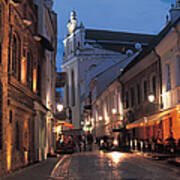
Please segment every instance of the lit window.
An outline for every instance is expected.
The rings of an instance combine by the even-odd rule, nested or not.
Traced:
[[[2,100],[3,94],[2,85],[0,82],[0,149],[2,149],[3,139],[3,133],[2,120],[3,120],[2,117],[2,106],[3,108],[2,102],[3,104]]]

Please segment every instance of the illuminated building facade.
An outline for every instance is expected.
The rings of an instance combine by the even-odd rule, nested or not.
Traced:
[[[2,27],[1,31],[2,43],[4,44],[1,52],[2,62],[2,71],[4,78],[1,79],[2,83],[2,88],[6,88],[1,95],[3,96],[1,105],[3,110],[3,113],[1,117],[1,140],[1,152],[2,156],[0,156],[1,162],[1,172],[4,173],[10,170],[14,170],[30,163],[34,162],[34,119],[33,100],[38,99],[37,92],[37,78],[38,52],[39,44],[35,41],[34,36],[37,32],[37,13],[36,8],[30,0],[28,1],[0,1],[2,6],[1,19]]]
[[[35,141],[36,155],[37,160],[42,160],[47,158],[47,155],[53,154],[55,150],[55,143],[56,139],[55,134],[53,131],[55,125],[55,121],[54,114],[56,111],[55,93],[56,85],[56,58],[57,36],[57,14],[52,10],[53,2],[52,0],[33,0],[38,7],[38,33],[41,38],[41,43],[43,48],[43,52],[41,58],[40,56],[41,61],[41,65],[39,67],[39,74],[41,82],[38,84],[42,87],[39,92],[41,100],[40,104],[37,100],[35,103],[36,117],[35,115],[36,121],[36,127],[35,131],[36,139]]]
[[[50,111],[44,102],[44,96],[42,96],[43,87],[46,80],[39,73],[48,69],[40,69],[45,56],[44,50],[48,48],[43,45],[47,43],[47,39],[39,34],[38,25],[38,15],[37,6],[35,5],[33,0],[27,0],[23,1],[19,0],[0,0],[0,58],[0,89],[1,93],[0,98],[1,103],[0,118],[0,175],[6,174],[9,171],[13,171],[41,159],[37,158],[36,147],[36,128],[40,126],[36,119],[37,107],[41,109],[45,113]],[[41,138],[47,139],[47,133],[45,134],[47,126],[46,119],[42,115],[41,117],[44,129],[43,128],[45,136]],[[55,78],[54,72],[55,70],[55,55],[56,51],[54,51],[53,58],[53,67],[54,71],[48,74],[51,77]],[[56,18],[55,18],[52,35],[56,36]],[[52,39],[54,47],[56,50],[56,39]],[[51,91],[55,92],[55,86],[52,85]],[[52,95],[52,100],[55,99]]]

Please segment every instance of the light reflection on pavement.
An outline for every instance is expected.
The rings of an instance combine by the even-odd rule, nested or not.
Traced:
[[[73,180],[180,180],[180,168],[176,168],[174,167],[158,161],[154,161],[147,159],[141,157],[134,154],[123,153],[117,152],[107,152],[105,153],[101,151],[96,151],[92,152],[84,152],[78,153],[71,155],[66,156],[61,164],[54,170],[54,174],[52,176],[57,177],[54,179]]]

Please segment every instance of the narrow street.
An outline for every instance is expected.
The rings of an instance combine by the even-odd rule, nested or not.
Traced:
[[[96,151],[92,152],[86,152],[76,153],[72,155],[65,155],[60,161],[54,169],[51,175],[52,179],[76,180],[163,180],[180,180],[180,172],[179,168],[168,164],[163,161],[157,161],[149,159],[144,158],[135,154],[124,153],[116,152],[111,152]]]

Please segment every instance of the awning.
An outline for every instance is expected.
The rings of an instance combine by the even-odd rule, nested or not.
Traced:
[[[126,129],[130,129],[144,126],[149,126],[157,124],[159,124],[162,119],[163,121],[163,117],[171,114],[169,113],[171,112],[175,109],[173,108],[169,108],[171,109],[166,110],[150,116],[146,117],[144,117],[127,125],[126,124]]]
[[[126,124],[126,129],[130,129],[138,127],[142,127],[144,124],[144,118],[143,118],[141,119],[140,119],[136,121],[134,121],[134,122],[127,125]]]
[[[67,127],[71,129],[75,128],[74,127],[73,124],[69,123],[65,121],[58,121],[56,124],[56,126],[60,126]]]

